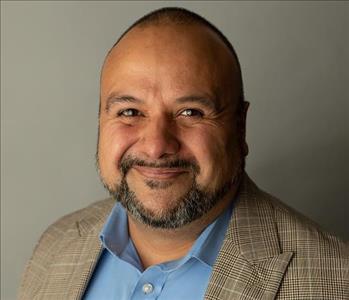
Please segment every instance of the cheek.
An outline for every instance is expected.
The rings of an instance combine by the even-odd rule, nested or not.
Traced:
[[[194,132],[187,133],[183,140],[187,141],[186,146],[189,150],[195,157],[200,165],[202,175],[205,176],[208,170],[206,169],[211,169],[221,157],[224,152],[224,150],[222,146],[223,144],[221,140],[218,136],[211,132],[207,130],[198,130]]]
[[[186,143],[186,147],[194,156],[198,162],[201,170],[198,180],[205,185],[211,185],[213,186],[224,180],[229,176],[231,176],[234,161],[236,147],[233,140],[233,137],[229,137],[229,134],[220,130],[210,130],[206,128],[202,128],[202,129],[190,132],[183,135],[183,140],[188,142]]]
[[[119,174],[118,165],[120,160],[125,153],[135,142],[135,138],[137,135],[134,128],[130,126],[111,124],[108,124],[101,126],[100,131],[98,150],[98,154],[100,171],[102,176],[105,180],[112,179]]]

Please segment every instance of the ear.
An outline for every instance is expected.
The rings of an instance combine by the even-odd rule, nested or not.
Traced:
[[[242,153],[244,157],[248,155],[249,151],[247,142],[246,141],[246,125],[247,113],[250,103],[246,101],[244,101],[243,104],[243,108],[241,114],[241,135],[242,149]]]

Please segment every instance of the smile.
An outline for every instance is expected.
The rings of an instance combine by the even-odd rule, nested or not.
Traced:
[[[149,179],[164,180],[173,179],[186,172],[185,170],[176,168],[157,168],[138,166],[134,166],[133,168],[139,172],[142,175],[148,178]]]

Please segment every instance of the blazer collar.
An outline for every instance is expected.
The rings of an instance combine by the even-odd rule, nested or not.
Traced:
[[[273,207],[269,196],[259,190],[245,173],[236,199],[232,217],[226,233],[225,239],[215,264],[213,270],[209,284],[205,295],[205,299],[274,299],[282,279],[293,254],[292,252],[286,252],[282,253],[279,242]]]

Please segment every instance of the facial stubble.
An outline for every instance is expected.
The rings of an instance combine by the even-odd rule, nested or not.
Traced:
[[[200,169],[198,165],[195,161],[177,159],[169,161],[163,161],[159,163],[148,163],[133,157],[128,156],[121,160],[119,167],[122,177],[120,182],[116,183],[112,186],[104,184],[113,198],[120,202],[126,209],[131,216],[138,221],[153,228],[164,229],[173,229],[180,228],[198,219],[207,213],[227,194],[231,187],[232,182],[230,181],[223,184],[217,189],[213,191],[208,191],[201,187],[197,182],[197,177],[200,173]],[[185,194],[174,200],[168,202],[174,205],[169,205],[167,209],[162,209],[161,212],[155,212],[145,206],[143,201],[135,193],[130,187],[127,181],[127,177],[128,171],[134,166],[143,166],[157,168],[178,168],[185,169],[192,174],[192,181],[191,185]],[[150,190],[162,190],[169,189],[172,184],[171,182],[161,182],[152,180],[148,180],[144,182]]]

